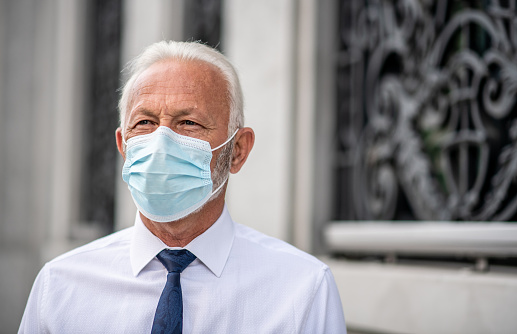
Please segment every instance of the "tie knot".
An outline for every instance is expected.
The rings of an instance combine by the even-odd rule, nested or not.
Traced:
[[[181,272],[197,257],[186,249],[176,250],[164,249],[156,256],[169,272],[181,273]]]

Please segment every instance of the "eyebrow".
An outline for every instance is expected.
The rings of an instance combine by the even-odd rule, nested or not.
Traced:
[[[128,119],[128,122],[131,122],[134,118],[134,117],[142,115],[150,117],[158,117],[155,113],[147,109],[143,108],[141,109],[137,109],[133,111]],[[186,116],[191,115],[193,111],[196,108],[186,108],[188,109],[183,109],[175,111],[174,116],[177,117]]]
[[[143,116],[153,117],[157,117],[156,114],[151,111],[147,109],[136,109],[134,112],[130,113],[128,120],[128,122],[131,122],[136,116],[145,115]]]

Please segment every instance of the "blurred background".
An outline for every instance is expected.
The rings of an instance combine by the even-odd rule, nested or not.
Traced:
[[[231,176],[226,200],[235,221],[289,242],[320,257],[331,266],[340,291],[348,327],[352,333],[515,333],[517,326],[517,162],[517,6],[514,0],[447,1],[443,0],[90,0],[0,0],[0,333],[16,333],[34,277],[45,262],[70,249],[133,224],[136,210],[120,175],[122,163],[114,141],[118,118],[116,107],[125,64],[149,44],[164,39],[202,41],[221,50],[236,65],[244,89],[246,124],[256,131],[256,145],[241,173]]]

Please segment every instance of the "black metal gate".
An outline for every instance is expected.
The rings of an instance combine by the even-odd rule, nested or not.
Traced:
[[[337,94],[338,98],[335,173],[337,179],[335,219],[424,220],[492,220],[509,221],[517,219],[517,13],[515,1],[420,1],[416,0],[384,1],[358,1],[340,0],[340,48],[337,60]]]

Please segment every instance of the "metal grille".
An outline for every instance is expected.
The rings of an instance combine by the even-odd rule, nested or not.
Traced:
[[[340,48],[337,60],[337,91],[338,99],[335,173],[337,178],[335,219],[422,220],[517,220],[517,13],[515,1],[424,1],[411,0],[391,1],[358,1],[340,0]]]

